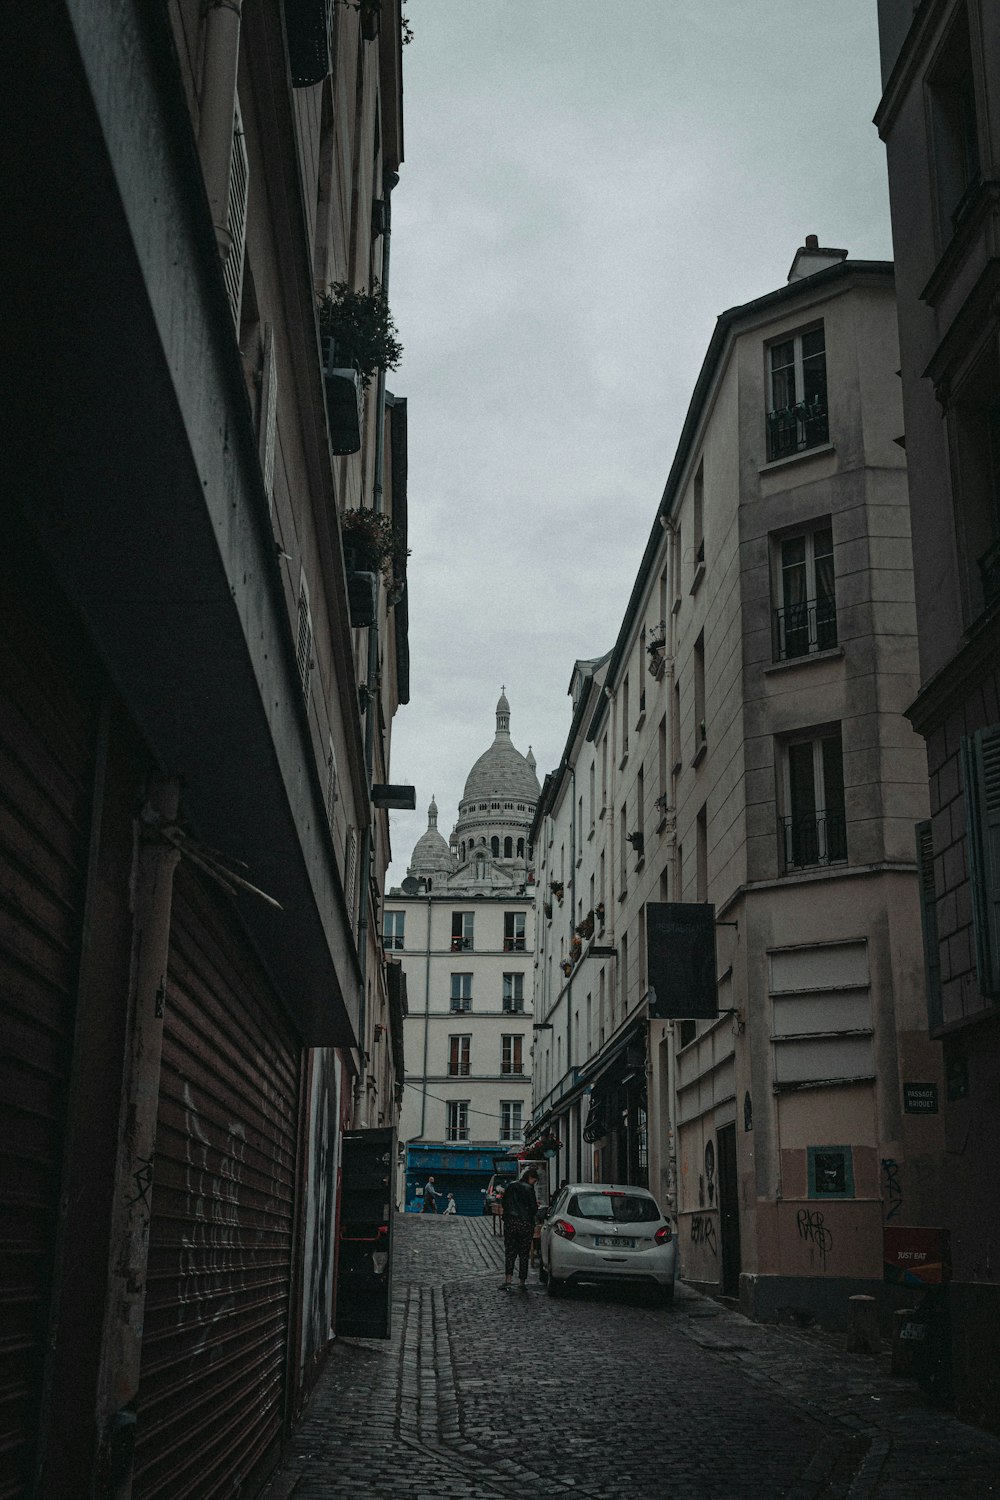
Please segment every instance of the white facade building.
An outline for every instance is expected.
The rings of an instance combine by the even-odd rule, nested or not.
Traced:
[[[926,1038],[915,823],[927,814],[922,745],[902,715],[916,689],[916,634],[891,264],[852,261],[809,240],[796,256],[786,287],[722,314],[706,356],[621,630],[609,658],[575,665],[574,718],[562,763],[544,785],[532,834],[538,861],[538,1038],[534,1116],[528,1133],[552,1127],[563,1144],[553,1175],[646,1183],[677,1217],[682,1271],[692,1281],[737,1296],[758,1317],[791,1307],[834,1323],[844,1318],[849,1291],[882,1291],[882,1225],[905,1208],[906,1223],[936,1223],[940,1125],[918,1102],[942,1088],[939,1049]],[[715,905],[717,1017],[707,1020],[650,1016],[676,985],[672,972],[647,973],[647,925],[662,902]]]
[[[539,793],[534,757],[517,752],[509,737],[509,703],[502,693],[497,706],[495,740],[469,772],[450,841],[439,832],[437,802],[430,803],[427,830],[416,843],[404,886],[387,897],[383,931],[387,956],[402,961],[407,983],[408,1014],[404,1029],[406,1079],[400,1137],[406,1148],[406,1207],[419,1207],[424,1182],[432,1172],[439,1190],[454,1192],[461,1213],[481,1212],[484,1190],[497,1160],[520,1142],[531,1106],[533,882],[528,836]]]

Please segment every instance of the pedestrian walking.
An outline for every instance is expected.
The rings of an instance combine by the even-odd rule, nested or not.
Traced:
[[[436,1199],[444,1195],[434,1186],[434,1176],[430,1175],[424,1187],[422,1213],[438,1213]]]
[[[444,1215],[457,1215],[457,1206],[453,1194],[449,1192],[447,1195],[447,1203],[443,1211]]]
[[[519,1265],[519,1285],[526,1291],[529,1260],[537,1211],[536,1183],[539,1175],[536,1168],[529,1166],[521,1177],[507,1186],[503,1196],[503,1220],[505,1251],[505,1272],[501,1290],[510,1291],[515,1263]]]

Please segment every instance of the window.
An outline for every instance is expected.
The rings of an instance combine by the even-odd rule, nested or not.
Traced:
[[[328,823],[333,828],[335,807],[339,797],[337,764],[332,737],[328,742],[327,775],[325,801]]]
[[[474,913],[455,911],[452,915],[452,927],[451,952],[470,951],[474,948]]]
[[[939,225],[942,240],[947,241],[962,221],[980,178],[980,156],[972,60],[967,16],[964,7],[960,7],[958,17],[928,81],[932,124],[932,146]]]
[[[249,176],[249,167],[242,116],[238,96],[235,102],[229,195],[227,209],[227,226],[230,238],[230,248],[223,266],[224,279],[236,328],[240,328],[244,270]]]
[[[514,852],[514,848],[512,836],[508,836],[504,838],[503,849],[503,855],[505,859],[512,859]]]
[[[494,858],[498,858],[500,854],[500,839],[496,836],[492,836],[490,842],[491,853]]]
[[[705,661],[704,632],[702,631],[695,642],[693,652],[695,728],[695,758],[707,743],[707,732],[705,690]]]
[[[603,813],[607,805],[608,777],[608,743],[606,734],[601,743],[601,812]]]
[[[450,1035],[449,1040],[449,1055],[448,1072],[449,1076],[469,1076],[470,1069],[471,1035]]]
[[[505,1012],[512,1013],[519,1013],[524,1011],[524,974],[521,972],[503,973],[503,992],[502,1007]]]
[[[780,605],[774,612],[774,660],[787,660],[837,646],[837,622],[832,527],[825,524],[806,533],[781,539],[779,546],[778,562],[780,569],[779,595]]]
[[[656,805],[661,815],[661,819],[665,818],[668,806],[667,722],[666,715],[661,718],[658,728],[657,745],[658,762],[657,793]]]
[[[465,1100],[448,1101],[447,1108],[446,1140],[451,1141],[461,1141],[468,1140],[469,1136],[468,1116],[469,1112],[469,1101]]]
[[[970,621],[1000,601],[1000,368],[997,355],[997,334],[994,326],[986,350],[954,395],[948,416],[949,436],[955,450],[957,474],[956,513],[960,561],[963,565],[967,617]]]
[[[503,948],[505,952],[519,951],[525,951],[526,942],[525,937],[525,913],[509,913],[504,914],[504,933]]]
[[[966,809],[966,827],[972,901],[977,973],[981,990],[987,996],[1000,995],[1000,728],[992,726],[962,740],[961,753]]]
[[[452,1012],[466,1012],[472,1009],[472,973],[451,973],[451,991],[450,1008]]]
[[[405,946],[404,940],[405,918],[405,911],[386,911],[384,917],[383,935],[385,950],[403,950]]]
[[[504,1034],[502,1040],[501,1073],[506,1075],[523,1073],[523,1036],[519,1034]]]
[[[622,723],[621,744],[622,762],[627,757],[629,748],[629,678],[627,673],[622,684]]]
[[[640,765],[637,776],[636,789],[636,812],[635,816],[636,826],[635,832],[638,836],[633,844],[637,857],[641,862],[644,852],[644,815],[645,799],[644,766]]]
[[[521,1100],[512,1101],[500,1100],[500,1139],[501,1143],[521,1141],[523,1132],[523,1122],[522,1117],[523,1105]]]
[[[627,823],[627,804],[622,804],[620,811],[619,823],[620,863],[620,881],[621,889],[618,896],[624,896],[627,883],[627,855],[628,845],[627,836],[628,832]]]
[[[696,576],[699,567],[704,563],[705,551],[703,528],[704,496],[704,459],[699,462],[693,485],[693,540],[695,552],[694,556]]]
[[[771,462],[829,441],[826,364],[824,329],[820,326],[770,345],[767,352],[768,366],[767,458]]]
[[[783,819],[783,857],[786,870],[844,861],[847,857],[842,745],[839,727],[836,732],[790,743],[785,748],[784,765],[786,814]]]
[[[708,901],[707,845],[707,803],[698,812],[696,822],[696,899],[699,903]]]
[[[589,797],[588,801],[589,813],[589,828],[592,833],[595,827],[596,805],[596,767],[592,760],[589,767]]]

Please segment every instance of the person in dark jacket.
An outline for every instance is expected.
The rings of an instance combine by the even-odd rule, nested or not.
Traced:
[[[537,1169],[529,1166],[521,1177],[506,1187],[503,1196],[503,1220],[505,1251],[505,1275],[501,1290],[510,1291],[515,1262],[519,1262],[519,1284],[522,1289],[526,1289],[530,1253],[537,1210],[537,1201],[535,1187],[538,1177]]]

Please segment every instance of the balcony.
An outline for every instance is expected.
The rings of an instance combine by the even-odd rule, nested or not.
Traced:
[[[520,1014],[524,1013],[524,1003],[523,999],[513,999],[505,997],[502,1003],[502,1009],[504,1014]]]
[[[838,643],[836,601],[830,598],[789,605],[773,612],[773,657],[775,661],[789,660],[836,647]]]
[[[830,441],[828,411],[821,401],[815,399],[810,403],[802,402],[767,413],[767,457],[769,462],[794,455]]]
[[[524,952],[526,947],[526,941],[524,936],[514,936],[503,938],[503,952]]]
[[[847,861],[846,816],[841,813],[812,813],[782,818],[783,859],[785,872]]]
[[[472,951],[473,947],[473,942],[472,938],[458,935],[453,935],[451,941],[451,952],[459,952]]]

